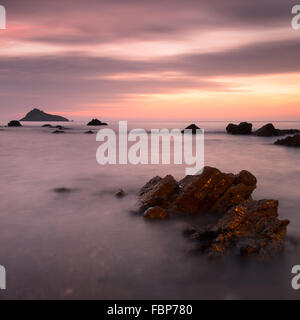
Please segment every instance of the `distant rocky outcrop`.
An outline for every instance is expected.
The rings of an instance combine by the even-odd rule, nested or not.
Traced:
[[[280,145],[291,147],[300,147],[300,135],[297,135],[293,136],[289,136],[284,139],[280,139],[274,142],[276,143],[273,144]]]
[[[230,123],[226,128],[227,133],[235,135],[248,135],[252,134],[252,123],[242,122],[238,125]]]
[[[86,131],[85,134],[94,134],[94,132],[90,130],[88,131]]]
[[[182,131],[183,134],[185,130],[191,130],[192,134],[197,134],[197,130],[200,130],[200,128],[194,124],[192,124],[190,125],[183,130]]]
[[[62,121],[66,122],[69,121],[69,120],[63,117],[56,115],[47,114],[41,110],[34,108],[36,109],[31,110],[25,117],[20,120],[21,121],[45,121],[49,122],[56,121]]]
[[[101,120],[95,119],[93,119],[86,125],[91,126],[105,126],[108,124],[104,122],[99,121]]]
[[[205,167],[202,174],[193,176],[187,176],[178,183],[170,174],[163,178],[157,176],[153,178],[140,189],[139,196],[139,210],[147,219],[154,220],[163,219],[178,216],[190,217],[203,216],[208,216],[214,220],[213,224],[206,224],[189,231],[189,237],[198,240],[200,250],[211,256],[219,256],[229,252],[234,252],[243,255],[257,255],[262,258],[268,257],[282,250],[284,242],[288,220],[279,221],[277,217],[278,200],[266,200],[256,201],[252,199],[252,193],[256,187],[257,182],[256,177],[249,172],[244,170],[237,175],[224,173],[215,168]]]
[[[254,135],[264,137],[280,136],[283,135],[300,133],[300,130],[296,129],[290,129],[284,130],[276,129],[272,123],[268,123],[254,132]]]
[[[13,120],[8,123],[8,127],[21,127],[22,126],[20,122],[16,120]]]

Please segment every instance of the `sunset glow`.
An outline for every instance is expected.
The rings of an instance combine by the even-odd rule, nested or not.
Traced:
[[[50,112],[57,111],[74,119],[89,118],[95,116],[107,118],[195,119],[204,120],[217,119],[300,120],[299,79],[300,33],[291,28],[288,1],[285,4],[287,11],[281,14],[282,2],[275,1],[273,12],[254,16],[255,6],[236,7],[231,11],[213,1],[210,6],[201,1],[188,3],[169,1],[152,4],[142,1],[118,1],[111,6],[108,2],[94,1],[85,5],[76,1],[64,1],[60,4],[48,2],[45,6],[34,0],[28,1],[41,14],[35,14],[18,7],[18,1],[4,1],[9,17],[6,30],[0,31],[1,95],[1,108],[6,119],[13,117],[16,112],[20,116],[33,107],[40,107]],[[168,11],[170,5],[176,6],[177,10]]]

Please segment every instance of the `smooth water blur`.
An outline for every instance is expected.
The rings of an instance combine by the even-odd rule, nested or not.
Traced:
[[[223,171],[236,173],[243,169],[251,171],[258,179],[258,187],[254,194],[255,199],[270,198],[280,200],[279,217],[291,219],[285,253],[268,263],[263,263],[229,258],[219,261],[210,261],[204,256],[195,255],[190,252],[194,245],[180,234],[189,222],[176,220],[151,223],[132,213],[136,204],[136,194],[140,187],[153,176],[171,174],[178,179],[184,177],[185,165],[147,165],[100,166],[96,161],[96,151],[100,143],[96,141],[96,135],[83,134],[88,128],[81,122],[61,124],[71,129],[60,135],[52,134],[53,129],[41,128],[42,123],[25,123],[23,128],[0,128],[0,178],[0,264],[7,268],[7,291],[0,291],[0,299],[94,298],[99,299],[180,299],[299,298],[300,293],[291,288],[291,266],[300,263],[299,237],[300,231],[300,150],[273,145],[275,138],[263,138],[252,136],[232,136],[225,133],[226,122],[198,122],[199,126],[205,129],[205,164],[217,167]],[[152,128],[185,128],[189,123],[180,122],[130,122],[129,128],[139,128],[148,130]],[[281,122],[274,124],[279,128],[300,128],[300,122]],[[116,199],[113,194],[122,187],[128,195],[122,199]],[[55,193],[52,189],[61,187],[70,188],[73,192],[61,194]],[[116,129],[118,125],[115,121],[109,127]],[[264,123],[254,123],[256,129]]]

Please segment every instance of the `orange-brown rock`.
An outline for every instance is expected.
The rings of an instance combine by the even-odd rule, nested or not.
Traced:
[[[215,213],[223,213],[232,206],[249,199],[257,183],[256,179],[249,171],[242,171],[237,175],[223,173],[218,169],[210,167],[205,167],[201,175],[187,176],[178,183],[177,183],[173,177],[169,175],[164,178],[156,177],[150,180],[141,190],[139,195],[140,197],[141,209],[144,210],[152,206],[159,206],[168,210],[169,212],[177,214],[203,214],[212,212]]]
[[[263,259],[271,256],[281,251],[283,248],[287,225],[289,224],[289,220],[279,220],[277,211],[278,209],[278,201],[272,200],[261,200],[259,201],[249,200],[228,210],[222,218],[214,226],[201,230],[193,232],[190,236],[194,239],[199,240],[201,250],[213,257],[220,256],[228,252],[243,255],[256,255]]]
[[[178,185],[175,179],[171,175],[167,175],[165,178],[155,177],[152,179],[140,190],[139,197],[141,209],[144,210],[151,207],[158,206],[164,208],[168,208],[171,201],[172,201],[178,190]]]

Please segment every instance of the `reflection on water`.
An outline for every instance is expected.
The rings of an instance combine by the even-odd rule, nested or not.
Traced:
[[[184,175],[185,165],[113,166],[102,167],[97,164],[95,155],[99,143],[95,141],[96,136],[82,134],[88,128],[77,122],[66,124],[73,129],[60,136],[51,134],[51,129],[41,128],[39,124],[27,124],[21,128],[5,128],[0,133],[1,162],[0,171],[0,263],[7,269],[7,290],[0,293],[0,298],[43,298],[154,299],[204,299],[213,298],[224,299],[247,298],[296,298],[300,295],[290,287],[292,265],[300,264],[300,254],[298,242],[300,231],[299,197],[300,189],[300,150],[272,145],[276,138],[266,138],[225,135],[226,123],[216,122],[199,123],[205,130],[205,163],[227,172],[237,172],[245,168],[257,176],[259,182],[254,198],[271,198],[280,200],[280,217],[291,219],[288,229],[288,239],[285,253],[269,263],[248,262],[230,258],[216,262],[208,261],[206,257],[190,254],[193,244],[180,235],[187,221],[166,221],[152,224],[131,212],[136,206],[136,192],[149,179],[156,175],[172,174],[178,179]],[[190,123],[139,123],[128,124],[133,128],[183,128]],[[300,123],[277,123],[278,128],[300,128]],[[114,192],[121,188],[126,191],[127,197],[120,199],[114,198]],[[55,193],[54,188],[69,188],[70,192]],[[116,128],[118,123],[113,123],[111,127]],[[262,124],[256,123],[255,128]]]

